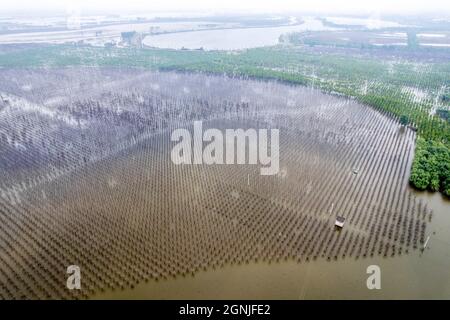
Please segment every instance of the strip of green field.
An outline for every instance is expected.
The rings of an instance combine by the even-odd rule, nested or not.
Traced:
[[[417,130],[420,139],[417,145],[410,181],[416,188],[442,191],[445,195],[450,196],[450,126],[445,105],[447,91],[450,86],[450,63],[420,63],[403,60],[394,60],[311,53],[298,48],[276,47],[252,49],[240,52],[209,52],[201,51],[149,49],[82,47],[55,45],[24,48],[0,52],[0,67],[8,68],[41,67],[94,66],[131,67],[165,70],[203,72],[264,79],[274,79],[294,84],[309,85],[326,91],[353,97],[393,117]]]

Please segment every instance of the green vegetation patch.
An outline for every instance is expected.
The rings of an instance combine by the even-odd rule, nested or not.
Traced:
[[[443,144],[435,141],[426,140],[420,137],[417,141],[416,151],[411,173],[410,178],[410,182],[417,188],[421,190],[442,191],[446,196],[450,196],[450,149]]]
[[[12,68],[35,67],[94,66],[133,67],[150,69],[223,74],[245,78],[272,79],[288,83],[313,86],[325,92],[336,93],[355,98],[361,102],[371,106],[396,119],[403,125],[407,125],[416,131],[420,137],[410,180],[412,185],[420,189],[440,190],[450,197],[449,186],[450,177],[448,155],[450,151],[450,123],[448,119],[448,111],[442,109],[432,112],[435,105],[435,99],[442,87],[450,85],[450,63],[420,63],[403,60],[391,60],[374,57],[360,57],[321,53],[312,53],[301,48],[280,46],[251,49],[237,52],[215,51],[120,48],[83,47],[65,45],[48,45],[0,53],[0,67]],[[447,91],[438,99],[444,104],[450,104],[450,96]],[[424,97],[417,99],[417,92],[427,93]]]

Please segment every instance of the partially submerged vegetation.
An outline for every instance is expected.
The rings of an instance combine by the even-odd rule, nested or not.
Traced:
[[[411,173],[410,180],[414,186],[421,190],[442,191],[445,195],[450,197],[450,151],[444,144],[435,141],[419,138],[417,141],[416,151]]]
[[[275,47],[251,49],[239,52],[201,51],[181,51],[154,49],[128,49],[61,46],[43,46],[14,50],[5,50],[0,56],[0,67],[20,67],[103,66],[147,68],[158,70],[168,70],[225,74],[234,77],[268,79],[274,79],[293,84],[309,85],[327,92],[349,96],[373,107],[399,120],[410,128],[417,131],[422,142],[418,144],[415,165],[410,181],[417,189],[442,190],[444,194],[449,195],[447,181],[450,181],[450,171],[442,171],[439,175],[439,184],[437,184],[435,161],[441,162],[439,168],[449,164],[445,162],[450,151],[450,124],[446,117],[447,111],[438,105],[445,106],[448,97],[440,91],[450,84],[450,64],[446,62],[417,62],[398,59],[381,59],[330,54],[291,47]],[[425,145],[434,146],[431,153],[437,153],[436,157],[424,156],[423,149],[430,151]]]

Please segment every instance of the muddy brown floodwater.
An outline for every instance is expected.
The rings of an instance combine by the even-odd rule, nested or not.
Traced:
[[[450,299],[450,293],[450,223],[450,202],[438,194],[416,192],[417,196],[427,201],[434,212],[432,221],[429,225],[429,239],[426,249],[422,252],[418,251],[398,257],[349,259],[336,261],[319,260],[300,263],[290,260],[277,263],[253,263],[231,266],[200,272],[194,276],[172,278],[165,280],[144,282],[131,289],[110,291],[94,295],[91,299]],[[381,267],[381,290],[368,290],[366,284],[367,276],[366,267],[374,264]]]
[[[69,69],[56,72],[49,70],[21,71],[29,77],[16,77],[17,83],[2,82],[9,101],[0,114],[0,164],[5,171],[0,191],[0,299],[143,298],[449,298],[450,205],[437,194],[417,193],[408,186],[409,172],[414,153],[415,132],[401,127],[397,121],[354,100],[322,93],[310,88],[289,86],[274,82],[263,82],[197,75],[89,69],[91,79],[102,86],[82,85],[96,90],[83,90],[76,82],[87,70]],[[174,143],[169,139],[173,129],[183,127],[192,130],[192,121],[203,119],[204,129],[280,129],[280,173],[272,176],[260,176],[260,165],[175,165],[169,157]],[[67,268],[70,264],[80,266],[82,289],[70,291],[66,288]],[[373,263],[381,267],[381,290],[368,290],[366,268]],[[55,96],[49,104],[46,93],[55,85],[63,89],[78,88],[85,94],[80,101],[78,91],[69,90],[70,100]],[[50,88],[21,92],[24,80]],[[346,217],[345,226],[339,232],[334,225],[337,214]],[[7,69],[4,78],[18,71]],[[59,81],[43,83],[42,77]]]

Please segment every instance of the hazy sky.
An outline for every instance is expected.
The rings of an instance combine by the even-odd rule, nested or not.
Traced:
[[[76,9],[86,13],[94,11],[105,14],[123,11],[130,12],[159,12],[168,11],[179,12],[184,11],[197,12],[220,13],[233,11],[238,12],[272,13],[289,12],[313,12],[382,14],[397,13],[412,14],[430,12],[438,12],[446,15],[450,14],[450,0],[321,0],[219,0],[99,0],[0,0],[0,13],[5,13],[13,11],[27,15],[46,10],[62,12]]]

